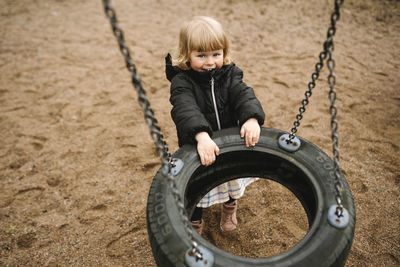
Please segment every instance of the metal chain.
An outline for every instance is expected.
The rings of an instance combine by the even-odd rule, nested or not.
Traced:
[[[289,137],[286,141],[289,145],[295,137],[297,132],[297,128],[300,126],[300,122],[303,117],[303,114],[306,110],[306,106],[309,102],[309,98],[311,97],[313,88],[315,87],[315,83],[319,76],[328,52],[329,47],[333,46],[333,37],[336,31],[336,21],[339,19],[340,15],[339,9],[344,0],[335,0],[335,9],[331,16],[331,24],[328,30],[327,35],[327,39],[323,45],[323,51],[319,55],[319,60],[315,66],[315,72],[311,76],[311,80],[308,85],[308,89],[305,93],[305,97],[301,103],[301,107],[299,108],[299,112],[296,116],[296,120],[294,121],[293,126],[289,135]]]
[[[125,41],[122,29],[119,27],[114,9],[111,6],[108,0],[103,0],[105,12],[110,21],[112,28],[114,34],[118,42],[119,46],[121,52],[124,57],[127,69],[130,71],[132,78],[132,82],[138,94],[138,99],[139,103],[144,111],[145,120],[150,128],[151,136],[156,146],[157,152],[162,161],[163,165],[168,164],[170,160],[170,154],[168,148],[164,139],[157,121],[155,117],[154,118],[154,113],[150,106],[150,104],[145,91],[142,86],[140,77],[136,71],[136,67],[130,55],[129,49]]]
[[[297,132],[297,127],[301,126],[300,125],[300,121],[303,117],[303,113],[305,112],[306,108],[306,106],[309,102],[309,98],[310,98],[312,94],[312,90],[315,86],[315,83],[319,76],[321,70],[323,66],[323,63],[326,57],[326,52],[325,50],[320,53],[319,58],[319,62],[316,63],[315,67],[315,71],[311,76],[312,80],[310,81],[308,85],[308,89],[305,93],[305,98],[301,101],[302,105],[299,109],[299,113],[296,115],[296,119],[293,124],[293,128],[291,130],[291,134],[290,132],[289,137],[286,141],[289,145],[292,141],[295,137]]]
[[[331,16],[331,24],[327,33],[327,39],[323,45],[323,50],[319,56],[319,61],[315,66],[315,72],[311,75],[312,80],[308,85],[308,89],[305,94],[305,97],[302,101],[302,105],[299,109],[299,112],[293,124],[289,137],[286,141],[288,144],[292,142],[297,132],[297,127],[299,126],[307,105],[312,94],[312,90],[315,86],[315,83],[318,78],[324,61],[328,55],[327,66],[329,70],[328,81],[330,87],[329,96],[331,103],[330,109],[331,117],[331,125],[334,168],[335,184],[335,189],[336,193],[335,197],[337,204],[336,214],[338,217],[342,216],[344,206],[343,208],[341,197],[341,191],[342,185],[340,181],[340,177],[341,173],[339,161],[338,132],[337,134],[338,127],[338,123],[336,118],[337,110],[335,103],[336,97],[336,91],[334,87],[336,82],[336,78],[333,72],[335,66],[335,62],[332,57],[334,48],[333,38],[336,31],[336,23],[340,17],[340,7],[343,3],[344,0],[335,0],[335,6],[334,11]]]
[[[333,72],[335,66],[335,62],[332,57],[332,53],[334,48],[332,45],[328,50],[328,56],[327,65],[329,70],[328,81],[330,88],[329,94],[329,98],[331,102],[330,110],[331,116],[331,132],[333,156],[334,166],[335,188],[336,192],[336,196],[335,196],[337,204],[336,214],[339,218],[343,212],[343,206],[341,202],[341,193],[342,185],[340,181],[340,177],[341,173],[339,161],[339,145],[338,126],[338,122],[336,118],[337,112],[337,108],[335,104],[336,96],[336,91],[334,87],[336,82],[336,78]]]
[[[119,27],[115,11],[111,5],[109,0],[103,0],[103,3],[106,15],[109,18],[114,35],[117,39],[120,50],[125,60],[126,66],[132,77],[132,82],[138,94],[138,100],[144,112],[145,119],[150,129],[150,133],[156,147],[156,150],[161,160],[162,165],[161,169],[164,176],[168,179],[168,183],[170,187],[177,204],[178,210],[185,227],[185,230],[191,242],[192,247],[191,254],[199,260],[202,260],[202,253],[199,251],[198,246],[193,237],[193,231],[190,226],[190,222],[187,215],[174,178],[170,173],[171,168],[173,163],[167,145],[161,132],[160,128],[152,110],[148,99],[142,85],[140,76],[137,74],[136,67],[130,55],[130,51],[125,41],[122,29]]]

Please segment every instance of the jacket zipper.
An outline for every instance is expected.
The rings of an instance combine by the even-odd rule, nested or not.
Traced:
[[[218,128],[218,130],[221,130],[220,120],[219,117],[218,110],[216,102],[215,94],[214,89],[214,79],[215,78],[211,77],[211,89],[212,97],[214,108],[215,113],[216,117],[217,124]]]

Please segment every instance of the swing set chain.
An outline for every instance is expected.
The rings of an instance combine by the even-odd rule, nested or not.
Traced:
[[[340,173],[341,175],[339,160],[338,133],[337,134],[338,124],[336,117],[337,109],[335,104],[336,96],[336,91],[334,87],[336,82],[336,78],[333,72],[335,66],[335,62],[332,57],[334,48],[333,38],[336,31],[336,23],[340,17],[340,6],[343,4],[344,0],[335,0],[335,5],[334,10],[331,16],[331,24],[327,33],[327,39],[323,45],[323,50],[319,55],[319,60],[315,66],[315,71],[311,76],[311,80],[308,85],[308,89],[305,94],[305,98],[301,102],[301,106],[292,127],[289,137],[286,141],[289,145],[295,137],[299,126],[307,105],[312,94],[312,90],[315,86],[315,83],[318,78],[324,62],[327,57],[327,66],[329,70],[328,81],[330,87],[329,96],[331,103],[330,109],[331,117],[331,122],[333,154],[334,168],[336,199],[337,205],[336,214],[339,218],[342,216],[344,207],[343,207],[341,199],[341,191],[342,185],[340,181]]]
[[[175,180],[170,173],[171,169],[173,166],[172,158],[157,121],[151,108],[150,103],[143,88],[140,77],[137,73],[136,67],[130,55],[130,51],[125,41],[122,29],[119,27],[115,11],[111,5],[109,0],[102,0],[106,16],[107,16],[110,21],[113,33],[118,42],[120,50],[125,60],[126,66],[132,77],[132,82],[138,94],[138,100],[144,112],[145,119],[150,129],[151,136],[155,144],[157,152],[161,160],[162,166],[161,168],[162,172],[167,179],[172,192],[177,204],[178,210],[185,227],[186,232],[189,237],[192,246],[191,255],[195,257],[197,261],[202,259],[202,254],[198,248],[198,244],[194,241],[192,228],[190,226],[190,222],[186,214],[183,202],[179,194]]]
[[[337,130],[338,130],[338,122],[336,118],[337,112],[337,108],[335,104],[336,96],[336,91],[334,87],[336,82],[336,78],[333,72],[335,66],[335,62],[332,57],[332,53],[334,48],[332,45],[328,50],[328,56],[327,65],[329,70],[328,81],[330,88],[329,94],[329,98],[331,102],[330,110],[331,116],[331,128],[332,148],[333,152],[334,172],[335,181],[336,199],[337,204],[336,213],[337,216],[340,217],[342,216],[344,207],[341,202],[341,193],[342,185],[340,181],[340,175],[341,175],[339,159],[339,138]]]
[[[131,58],[129,49],[125,41],[122,29],[119,27],[114,9],[113,9],[108,0],[103,0],[105,12],[111,23],[112,29],[115,36],[118,42],[119,46],[121,52],[124,57],[127,69],[130,71],[132,78],[132,82],[138,94],[138,100],[144,112],[145,119],[147,123],[150,128],[151,136],[155,143],[157,152],[160,158],[163,165],[170,164],[170,159],[171,157],[167,146],[162,134],[156,118],[155,119],[154,113],[150,106],[150,104],[142,85],[140,76],[137,73],[135,64]]]

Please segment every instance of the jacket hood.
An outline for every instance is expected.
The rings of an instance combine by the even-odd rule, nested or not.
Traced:
[[[174,66],[172,64],[172,59],[170,53],[168,53],[168,54],[165,58],[165,66],[166,78],[170,81],[179,73],[183,71],[185,71],[179,68],[180,67]]]

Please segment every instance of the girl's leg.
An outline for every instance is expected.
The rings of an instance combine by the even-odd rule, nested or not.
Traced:
[[[230,196],[229,195],[229,199],[226,203],[225,201],[225,204],[230,204],[235,201],[237,200],[235,199],[234,199]]]
[[[228,232],[232,231],[236,229],[237,223],[236,213],[237,209],[237,203],[236,199],[234,199],[230,197],[230,198],[227,202],[223,203],[221,211],[221,216],[220,227],[222,231]]]
[[[203,208],[200,208],[196,207],[193,214],[191,218],[191,222],[192,226],[195,230],[197,233],[201,235],[203,227],[202,212]]]
[[[195,221],[203,219],[202,218],[202,212],[203,208],[196,207],[193,214],[191,218],[191,221]]]

